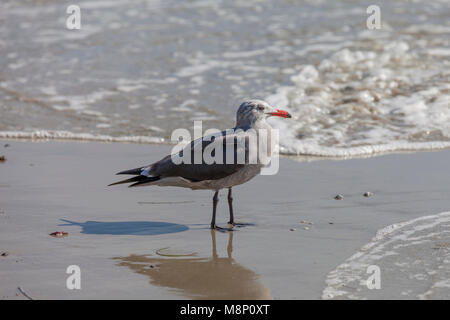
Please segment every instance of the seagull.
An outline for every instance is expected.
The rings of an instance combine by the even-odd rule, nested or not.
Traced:
[[[219,190],[228,188],[229,223],[232,227],[237,225],[234,220],[232,201],[232,187],[245,183],[260,173],[262,168],[269,163],[273,152],[272,127],[266,122],[267,118],[274,116],[285,118],[292,118],[287,111],[277,109],[266,102],[261,100],[247,100],[240,105],[236,114],[236,124],[234,128],[199,138],[190,142],[179,151],[175,152],[152,164],[129,170],[121,171],[117,175],[132,175],[134,177],[110,184],[109,186],[120,184],[131,183],[128,187],[149,186],[174,186],[188,188],[195,190],[214,190],[212,219],[210,225],[210,229],[227,229],[216,226],[216,212]],[[253,146],[258,150],[263,150],[263,158],[259,152],[255,162]],[[207,152],[213,160],[204,158]],[[196,157],[199,152],[201,156],[199,162]]]

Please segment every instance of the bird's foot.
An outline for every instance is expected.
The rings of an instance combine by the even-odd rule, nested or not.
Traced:
[[[220,227],[216,225],[212,226],[211,225],[211,229],[216,230],[222,232],[234,231],[233,227],[229,228],[226,228]]]
[[[239,227],[239,228],[248,226],[252,226],[256,225],[252,223],[238,222],[233,222],[229,221],[228,224],[233,226],[234,227]]]

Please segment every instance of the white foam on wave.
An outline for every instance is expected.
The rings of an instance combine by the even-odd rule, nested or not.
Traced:
[[[448,238],[448,229],[450,225],[450,212],[444,212],[439,214],[425,216],[408,221],[387,226],[379,230],[371,241],[335,269],[329,273],[326,279],[327,285],[322,294],[322,299],[330,299],[341,298],[356,299],[379,298],[387,299],[404,297],[411,299],[445,298],[450,296],[450,284],[448,280],[448,273],[450,269],[450,243],[445,242]],[[367,289],[367,280],[370,275],[366,269],[373,264],[380,268],[381,290]]]
[[[0,138],[5,139],[14,139],[37,140],[58,140],[81,141],[111,142],[145,143],[160,144],[167,143],[164,138],[159,137],[139,136],[118,136],[118,137],[106,135],[97,135],[86,133],[75,133],[67,131],[38,130],[36,131],[27,132],[15,131],[0,131]]]
[[[87,94],[81,95],[64,96],[60,95],[52,95],[46,99],[51,103],[52,108],[58,111],[68,110],[77,111],[82,111],[99,101],[101,101],[108,97],[119,94],[117,92],[110,90],[105,90],[101,89]]]
[[[440,61],[436,61],[433,52],[429,53],[410,49],[406,42],[391,42],[382,46],[376,51],[369,51],[342,49],[316,65],[304,65],[298,73],[290,78],[294,85],[280,88],[276,93],[266,98],[268,102],[281,108],[286,108],[293,116],[292,120],[270,120],[280,131],[281,151],[285,154],[347,157],[377,153],[410,150],[426,150],[450,148],[450,74]]]
[[[321,146],[315,143],[305,143],[297,141],[293,138],[291,138],[292,143],[288,144],[285,139],[287,135],[279,133],[284,138],[280,138],[280,153],[287,155],[306,155],[322,157],[331,157],[348,158],[360,156],[365,156],[386,153],[410,151],[430,151],[450,148],[450,142],[443,141],[421,142],[397,141],[381,144],[367,145],[345,148]]]

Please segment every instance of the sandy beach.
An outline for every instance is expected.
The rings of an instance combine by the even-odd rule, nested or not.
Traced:
[[[154,299],[179,300],[164,308],[156,300],[157,309],[176,311],[174,304],[210,304],[200,300],[279,300],[450,299],[450,7],[447,1],[426,2],[397,0],[364,1],[154,0],[44,0],[1,0],[0,5],[0,195],[0,300]],[[175,166],[167,161],[148,166],[169,154],[175,143],[192,141],[215,132],[225,132],[228,143],[231,133],[230,127],[256,138],[254,128],[272,133],[268,150],[281,153],[277,174],[253,176],[260,170],[258,166]],[[212,219],[218,196],[211,191],[158,186],[130,188],[125,184],[107,186],[123,179],[136,184],[181,185],[212,190],[232,187],[235,226],[231,232],[227,221],[233,221],[226,189],[220,191],[216,220]],[[201,143],[205,156],[211,151],[206,138]],[[258,132],[259,152],[266,144]],[[115,175],[123,170],[136,176]],[[293,301],[295,313],[304,311]]]
[[[0,154],[7,158],[0,165],[0,254],[0,299],[28,299],[18,288],[34,299],[317,299],[325,298],[450,299],[448,278],[450,245],[448,234],[450,203],[449,151],[391,154],[361,159],[304,161],[281,157],[279,174],[271,176],[262,176],[234,189],[235,215],[238,221],[252,224],[232,232],[211,232],[209,228],[212,192],[158,187],[128,189],[122,186],[105,187],[118,178],[113,175],[121,170],[154,162],[170,152],[170,146],[140,144],[56,142],[28,142],[4,139],[0,144]],[[66,288],[67,267],[75,264],[81,269],[81,290],[70,290]],[[368,265],[378,265],[381,273],[381,289],[369,290],[364,282],[370,275],[366,271]],[[226,192],[222,192],[218,209],[218,225],[226,226],[227,217]],[[67,237],[55,238],[48,234],[57,231],[69,232]],[[343,195],[342,201],[333,199],[338,194]],[[368,197],[362,196],[366,191],[374,194]]]

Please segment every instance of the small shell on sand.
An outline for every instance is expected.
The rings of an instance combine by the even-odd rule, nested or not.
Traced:
[[[340,194],[337,195],[333,198],[336,200],[340,200],[344,199],[344,196]]]
[[[309,230],[310,228],[305,226],[304,229],[305,230]]]
[[[296,229],[295,228],[291,228],[290,231],[296,231]]]
[[[300,223],[302,224],[313,225],[314,223],[313,222],[309,222],[304,220],[301,220]]]
[[[56,231],[58,232],[54,232],[48,235],[59,238],[68,236],[68,232]]]
[[[5,257],[9,255],[9,253],[7,252],[2,252],[0,255],[0,256]]]
[[[371,192],[366,192],[362,195],[365,197],[369,197],[373,195],[373,193]]]

